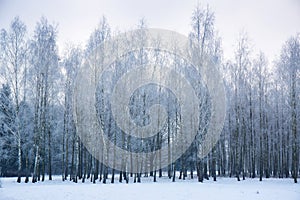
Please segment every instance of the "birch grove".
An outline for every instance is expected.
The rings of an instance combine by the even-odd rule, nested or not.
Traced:
[[[44,16],[37,23],[32,37],[27,34],[26,26],[19,17],[14,18],[8,30],[2,29],[0,36],[0,80],[2,84],[0,90],[0,176],[17,176],[17,182],[43,181],[47,178],[52,181],[52,175],[61,175],[63,181],[100,182],[104,183],[111,182],[141,182],[141,176],[152,176],[155,183],[161,176],[168,176],[170,180],[194,178],[201,182],[211,178],[215,181],[220,177],[234,177],[239,181],[249,178],[263,180],[270,177],[291,178],[296,183],[299,176],[300,122],[300,34],[295,33],[282,44],[281,53],[273,63],[261,52],[256,52],[252,47],[250,36],[242,32],[236,41],[234,58],[230,60],[224,57],[222,50],[222,35],[218,35],[215,25],[215,14],[210,8],[197,5],[191,13],[191,31],[188,37],[191,43],[192,54],[202,62],[205,56],[211,58],[221,72],[226,93],[226,118],[220,138],[209,154],[202,159],[197,156],[200,138],[206,134],[211,112],[210,96],[205,86],[199,86],[199,94],[201,94],[201,113],[197,113],[201,120],[200,129],[192,144],[181,157],[165,168],[157,167],[163,159],[171,160],[174,146],[170,145],[180,126],[181,115],[178,100],[168,89],[158,86],[141,87],[132,94],[129,104],[132,120],[141,127],[150,124],[149,109],[153,104],[159,104],[165,107],[167,115],[166,123],[157,135],[149,140],[139,140],[124,134],[113,119],[108,102],[107,88],[113,88],[119,75],[133,66],[152,63],[156,66],[175,65],[177,70],[191,65],[176,54],[176,41],[174,41],[174,53],[160,51],[160,37],[153,41],[154,51],[144,48],[148,25],[146,19],[140,20],[136,28],[140,30],[139,35],[133,36],[139,40],[139,50],[123,55],[108,67],[113,70],[108,72],[106,77],[96,77],[98,68],[110,54],[99,47],[119,33],[111,29],[108,20],[103,16],[84,47],[71,44],[60,54],[57,43],[59,32],[58,25],[49,23]],[[112,160],[119,159],[115,153],[109,153],[110,157],[103,156],[98,160],[86,149],[77,133],[74,117],[73,96],[76,77],[85,58],[90,55],[96,56],[93,60],[95,73],[91,75],[97,89],[96,98],[97,117],[104,132],[114,145],[132,152],[131,156],[122,158],[123,170],[117,170],[104,165],[104,159]],[[158,154],[150,154],[152,162],[131,163],[134,152],[148,152],[163,146],[168,145],[168,158],[163,158]],[[116,148],[101,142],[99,147],[106,152],[116,152]],[[127,170],[133,166],[140,170],[132,174]],[[112,79],[106,82],[110,74]],[[91,54],[97,48],[97,53]],[[196,81],[201,84],[200,78]]]

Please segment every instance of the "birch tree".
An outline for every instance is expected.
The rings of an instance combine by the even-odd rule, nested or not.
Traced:
[[[49,114],[49,110],[51,103],[51,92],[53,92],[53,85],[57,77],[58,67],[58,58],[56,42],[57,31],[55,26],[48,23],[47,18],[41,18],[40,22],[38,22],[36,26],[34,38],[31,44],[31,66],[32,80],[35,86],[34,118],[35,150],[34,168],[32,182],[35,182],[40,179],[40,175],[42,175],[42,180],[44,180],[46,168],[46,161],[48,158],[48,171],[50,181],[51,179],[51,135]],[[49,152],[46,152],[46,141],[49,141],[47,146]],[[47,153],[50,157],[46,158]]]
[[[285,81],[283,87],[287,88],[288,94],[288,100],[289,112],[290,116],[288,117],[289,125],[289,132],[291,133],[292,141],[292,167],[291,165],[292,172],[292,176],[296,184],[297,180],[299,168],[299,134],[297,130],[298,126],[297,122],[299,121],[299,112],[298,103],[297,99],[299,99],[299,95],[300,59],[300,35],[298,34],[292,37],[284,44],[280,58],[279,65],[280,71],[282,76]]]
[[[194,55],[198,59],[200,59],[201,64],[206,56],[210,56],[212,57],[215,49],[214,49],[215,39],[215,32],[214,28],[215,18],[214,11],[213,13],[207,4],[207,8],[203,8],[198,4],[193,11],[192,18],[192,31],[189,35],[190,40],[196,45],[192,46]],[[208,168],[207,163],[207,159],[200,160],[197,155],[196,167],[197,171],[198,181],[203,182],[203,177],[208,179],[208,175],[207,170]],[[195,150],[198,151],[198,149]],[[200,67],[202,66],[197,66]]]
[[[22,98],[22,94],[21,90],[23,86],[26,70],[26,37],[25,39],[26,32],[26,28],[25,24],[21,21],[19,17],[15,17],[11,23],[9,31],[2,29],[1,32],[1,49],[3,52],[3,60],[2,60],[4,68],[2,72],[6,80],[6,82],[10,84],[12,89],[13,98],[15,106],[15,114],[16,118],[15,121],[15,125],[16,129],[14,134],[17,141],[18,155],[18,175],[17,182],[20,183],[21,181],[22,159],[22,141],[23,137],[21,134],[20,129],[23,127],[20,127],[20,121],[23,119],[19,119],[20,102]]]

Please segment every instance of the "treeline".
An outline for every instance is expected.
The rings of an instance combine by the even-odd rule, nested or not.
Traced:
[[[295,184],[299,175],[300,113],[300,88],[300,35],[291,36],[282,47],[281,55],[274,63],[270,63],[262,52],[253,52],[248,36],[242,32],[236,43],[234,60],[226,60],[222,54],[221,36],[217,35],[214,25],[215,21],[214,13],[209,8],[197,6],[193,11],[191,20],[192,28],[188,38],[196,45],[194,52],[200,56],[209,55],[220,67],[220,71],[223,76],[226,93],[226,116],[223,131],[217,144],[206,157],[200,159],[197,155],[199,138],[195,137],[195,142],[177,161],[162,169],[152,169],[145,173],[128,173],[124,171],[117,171],[106,166],[92,156],[83,145],[76,133],[76,125],[74,120],[73,93],[76,75],[84,58],[103,43],[114,35],[105,17],[103,17],[84,48],[72,45],[68,46],[62,54],[58,53],[57,40],[58,31],[56,26],[48,22],[46,18],[42,18],[36,25],[33,37],[28,38],[25,25],[18,16],[12,21],[9,30],[2,29],[0,37],[0,69],[2,86],[0,90],[0,175],[5,176],[18,176],[17,181],[21,183],[21,177],[25,177],[25,182],[29,182],[44,181],[47,174],[51,181],[53,173],[62,175],[62,180],[84,181],[89,180],[95,182],[99,180],[106,184],[109,177],[111,182],[115,182],[115,174],[119,174],[118,181],[129,181],[130,176],[134,177],[134,182],[141,182],[141,176],[152,176],[154,181],[166,172],[171,180],[190,178],[197,178],[200,183],[212,176],[215,181],[218,176],[224,176],[235,177],[239,180],[249,177],[259,179],[273,177],[283,178],[293,177]],[[135,60],[127,62],[145,62],[146,52],[134,55]],[[138,28],[145,31],[147,26],[144,20],[140,20]],[[164,134],[168,135],[166,141],[170,140],[172,129],[167,128]],[[135,104],[139,105],[144,102],[137,97]],[[209,103],[204,102],[204,109],[209,108]],[[100,106],[100,110],[106,116],[106,110]],[[178,66],[187,63],[177,61]],[[144,126],[147,119],[141,122]],[[116,130],[109,127],[110,132]],[[175,123],[178,118],[176,111]],[[160,139],[153,140],[159,143]]]

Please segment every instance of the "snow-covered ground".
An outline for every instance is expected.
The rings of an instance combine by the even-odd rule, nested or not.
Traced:
[[[265,200],[300,200],[300,184],[294,184],[292,179],[264,179],[261,183],[256,179],[248,179],[238,182],[232,178],[219,178],[216,183],[211,180],[199,184],[196,179],[183,181],[177,179],[175,183],[171,182],[167,177],[158,178],[158,182],[154,183],[152,178],[142,178],[142,183],[133,183],[131,179],[129,184],[122,183],[110,184],[104,184],[97,182],[95,185],[89,182],[83,183],[75,183],[67,181],[62,182],[60,177],[56,176],[53,181],[39,182],[34,184],[30,183],[27,184],[23,183],[20,184],[16,183],[16,178],[1,178],[2,186],[0,189],[0,200],[33,200],[37,199],[50,200],[81,200],[85,199],[110,200],[128,199],[133,200],[137,199],[148,200],[152,200],[156,199],[163,200],[167,199],[176,200],[208,199],[211,200],[254,200],[258,199]]]

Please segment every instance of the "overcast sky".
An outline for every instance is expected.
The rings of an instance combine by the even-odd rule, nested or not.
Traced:
[[[204,6],[208,3],[215,13],[216,19],[216,27],[223,40],[223,46],[225,58],[233,58],[234,48],[239,32],[243,30],[248,32],[254,48],[257,51],[261,50],[272,60],[279,55],[282,44],[291,36],[300,31],[300,0],[204,0],[200,1],[196,0],[86,0],[82,1],[68,0],[48,0],[44,1],[40,0],[0,0],[0,28],[8,28],[10,23],[14,16],[18,15],[24,21],[28,28],[29,35],[32,35],[36,22],[43,16],[47,17],[50,22],[54,22],[58,24],[58,44],[61,52],[67,41],[77,44],[85,44],[90,34],[96,27],[102,15],[105,15],[113,29],[117,29],[123,31],[136,27],[138,20],[144,17],[148,23],[149,27],[162,28],[174,30],[187,35],[190,30],[191,18],[192,10],[198,2]]]

